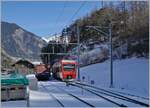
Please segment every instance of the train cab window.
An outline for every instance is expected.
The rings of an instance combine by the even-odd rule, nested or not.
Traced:
[[[75,69],[75,64],[64,64],[63,67],[64,67],[64,71],[70,71]]]

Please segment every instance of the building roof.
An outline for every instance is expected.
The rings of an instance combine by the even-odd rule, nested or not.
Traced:
[[[29,68],[34,68],[34,63],[33,65],[30,61],[23,59],[21,59],[19,60],[13,64],[11,65],[14,66],[17,64],[24,65]]]

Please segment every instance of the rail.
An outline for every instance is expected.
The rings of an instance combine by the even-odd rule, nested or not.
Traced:
[[[76,96],[75,95],[68,92],[66,90],[62,89],[63,88],[57,87],[59,89],[66,93],[66,94],[75,98],[78,100],[91,107],[96,107],[93,105]],[[56,86],[55,86],[56,87]]]
[[[93,91],[86,88],[82,88],[81,86],[71,83],[69,83],[70,85],[78,87],[83,89],[91,93],[96,95],[97,96],[106,100],[120,107],[128,107],[126,105],[118,103],[112,100],[101,95]]]
[[[146,103],[133,99],[120,94],[115,93],[111,91],[110,91],[100,88],[94,86],[81,83],[77,82],[74,83],[84,86],[90,87],[94,89],[97,89],[95,90],[93,91],[97,92],[102,93],[116,98],[128,101],[129,102],[130,102],[141,105],[142,106],[148,107],[150,106]],[[99,91],[95,91],[97,90],[98,90]]]
[[[62,102],[58,99],[52,94],[48,93],[60,104],[61,107],[65,107]],[[51,92],[42,84],[41,85],[47,92]]]

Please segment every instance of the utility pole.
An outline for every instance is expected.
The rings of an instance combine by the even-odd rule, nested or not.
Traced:
[[[50,62],[50,54],[48,54],[48,64],[52,64]]]
[[[86,27],[91,28],[103,34],[104,34],[104,35],[109,37],[109,50],[110,54],[109,52],[110,56],[110,86],[111,88],[114,87],[113,82],[113,55],[112,51],[113,53],[112,47],[113,49],[112,38],[112,25],[110,22],[109,27],[105,27],[93,26],[88,26]],[[100,29],[102,28],[108,28],[108,31],[109,33],[104,32]]]
[[[113,57],[112,51],[112,47],[113,49],[112,44],[113,46],[112,41],[112,27],[110,22],[109,27],[109,37],[110,51],[110,86],[112,89],[113,85],[113,58],[112,55]]]
[[[78,81],[80,81],[80,33],[78,23],[77,24],[77,37],[78,41],[77,39],[78,47],[78,54],[77,52],[78,58]]]

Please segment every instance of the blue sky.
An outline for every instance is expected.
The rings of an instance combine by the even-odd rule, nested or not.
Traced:
[[[101,7],[101,5],[100,1],[69,1],[71,2],[63,1],[19,1],[4,1],[6,2],[2,2],[2,21],[6,21],[11,23],[15,23],[27,30],[39,36],[47,37],[56,33],[60,33],[64,27],[69,25],[70,24],[75,20],[86,15],[92,11],[92,10],[97,9]],[[80,9],[76,15],[71,19],[72,17],[76,12],[79,8],[81,8]],[[83,6],[82,7],[82,8],[79,7]]]

